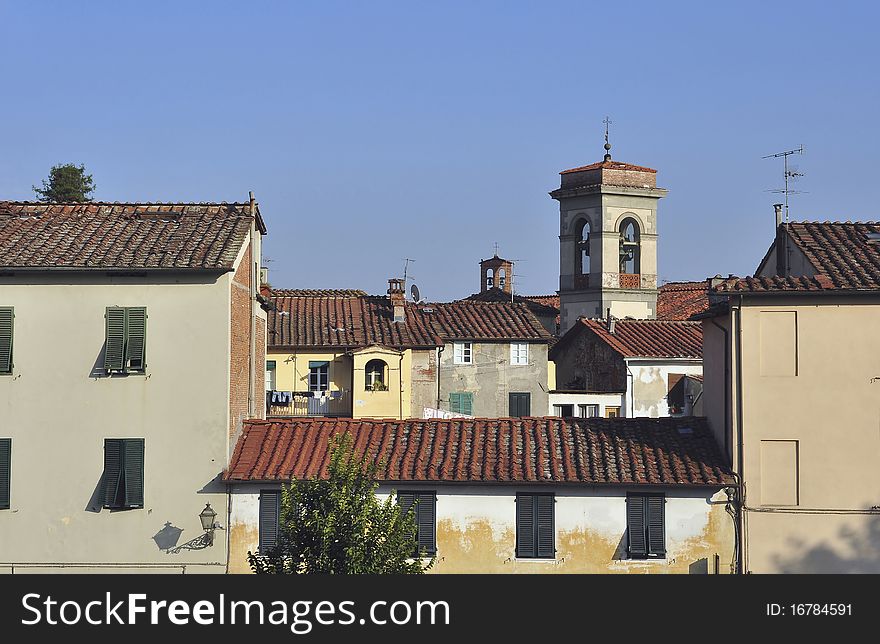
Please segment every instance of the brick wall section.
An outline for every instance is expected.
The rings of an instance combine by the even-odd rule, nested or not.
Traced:
[[[251,258],[251,249],[249,245],[235,274],[231,287],[231,335],[230,358],[230,417],[229,436],[234,439],[242,427],[242,421],[248,417],[248,384],[249,372],[248,365],[250,326],[250,300],[249,293]]]
[[[624,361],[620,355],[590,332],[581,334],[556,361],[557,369],[557,388],[562,390],[575,389],[596,392],[620,392],[626,389],[626,369]]]
[[[258,317],[256,320],[256,350],[254,359],[255,391],[256,396],[254,417],[263,419],[265,416],[266,408],[261,397],[265,389],[266,332],[266,320]]]

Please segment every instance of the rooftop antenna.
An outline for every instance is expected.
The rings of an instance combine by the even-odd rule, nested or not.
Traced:
[[[801,144],[799,148],[785,151],[761,157],[765,159],[782,157],[784,165],[784,189],[769,190],[771,192],[784,195],[785,221],[789,222],[789,207],[788,198],[790,194],[802,194],[804,191],[793,190],[789,188],[789,182],[794,181],[805,175],[795,168],[789,169],[788,162],[788,157],[795,154],[803,154],[804,150]]]
[[[611,153],[610,155],[611,146],[609,142],[609,127],[612,123],[609,116],[606,115],[605,119],[602,121],[605,125],[605,142],[604,147],[605,151],[604,160],[606,162],[611,161]]]
[[[406,287],[406,283],[408,270],[408,264],[411,262],[415,262],[415,260],[410,258],[404,258],[405,262],[404,272],[403,274],[404,288]]]

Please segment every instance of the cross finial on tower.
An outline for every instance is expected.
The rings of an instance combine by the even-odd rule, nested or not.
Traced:
[[[609,127],[612,123],[609,116],[606,116],[603,122],[605,125],[605,141],[604,148],[605,150],[604,161],[611,161],[611,153],[610,155],[611,146],[609,142]]]
[[[494,245],[494,256],[498,257],[498,252],[499,246],[497,242],[495,242]]]

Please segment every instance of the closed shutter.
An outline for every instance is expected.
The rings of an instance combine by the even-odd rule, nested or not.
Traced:
[[[628,551],[630,556],[634,558],[646,557],[647,551],[645,517],[645,497],[638,495],[627,495],[627,519]]]
[[[126,309],[126,324],[127,336],[125,346],[125,363],[128,369],[134,371],[143,371],[145,368],[145,345],[146,323],[147,316],[145,307],[131,307]]]
[[[105,350],[104,367],[105,371],[123,371],[125,364],[125,309],[120,307],[107,307],[105,317]]]
[[[125,439],[123,443],[124,449],[124,460],[123,464],[125,489],[125,508],[143,507],[144,503],[144,439]]]
[[[467,415],[472,415],[472,393],[450,393],[450,411]]]
[[[418,533],[418,548],[420,552],[424,551],[428,554],[433,555],[436,551],[436,537],[435,533],[436,513],[436,494],[433,492],[419,493],[417,496],[416,514]]]
[[[260,553],[265,555],[279,543],[280,501],[281,493],[277,490],[264,490],[260,492],[259,525],[259,547]]]
[[[13,366],[12,356],[13,340],[13,330],[14,312],[13,308],[4,307],[0,309],[0,373],[11,373]]]
[[[10,507],[11,455],[11,438],[4,438],[0,440],[0,509],[7,509]]]
[[[120,439],[106,439],[104,446],[104,475],[103,479],[104,495],[104,507],[113,508],[119,507],[118,501],[120,486],[122,482],[123,462],[123,441]]]
[[[647,532],[648,542],[647,555],[652,556],[665,557],[665,537],[664,518],[665,496],[661,495],[653,495],[647,497]]]
[[[511,417],[525,417],[530,415],[530,393],[509,393],[509,412]]]
[[[535,529],[534,510],[534,495],[516,495],[516,557],[523,558],[536,557]]]
[[[397,502],[401,510],[401,516],[406,516],[413,507],[417,495],[412,492],[398,492]],[[414,510],[414,516],[417,526],[417,533],[412,536],[414,544],[413,554],[417,556],[420,545],[418,541],[418,511]]]
[[[537,557],[544,558],[555,558],[554,520],[554,513],[555,499],[553,495],[548,495],[544,494],[535,496],[536,510],[536,525]]]

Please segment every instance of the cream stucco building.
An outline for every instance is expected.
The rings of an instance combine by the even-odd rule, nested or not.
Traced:
[[[254,200],[238,204],[56,204],[0,202],[0,552],[0,573],[118,571],[225,572],[227,532],[216,529],[213,545],[206,547],[199,515],[208,503],[225,529],[228,508],[225,488],[219,478],[245,419],[262,416],[265,315],[257,299],[257,279],[264,225]]]

